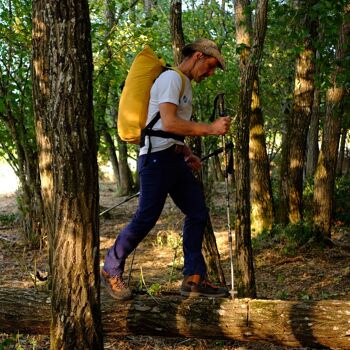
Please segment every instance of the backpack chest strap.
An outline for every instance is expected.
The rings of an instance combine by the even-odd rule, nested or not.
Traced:
[[[150,137],[152,136],[164,138],[170,138],[174,139],[178,141],[184,142],[185,137],[183,136],[168,132],[161,130],[153,130],[154,125],[160,120],[160,112],[158,112],[155,116],[146,127],[142,130],[141,135],[141,140],[140,145],[142,148],[145,144],[145,137],[149,135],[149,144],[148,153],[150,153],[152,146]]]

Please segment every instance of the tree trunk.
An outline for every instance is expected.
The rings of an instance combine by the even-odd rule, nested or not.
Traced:
[[[350,174],[350,156],[349,152],[350,153],[348,149],[347,148],[346,155],[346,159],[345,157],[346,161],[345,164],[344,175],[346,175],[346,176]]]
[[[287,133],[289,138],[288,167],[288,218],[290,223],[296,223],[301,221],[303,216],[302,211],[303,173],[305,158],[306,143],[312,108],[313,98],[313,92],[314,86],[313,79],[314,69],[313,67],[314,49],[305,49],[298,57],[296,65],[296,72],[293,109],[290,122],[289,124],[290,128]]]
[[[45,231],[47,235],[49,246],[49,264],[50,270],[52,265],[52,251],[53,243],[52,239],[54,236],[54,219],[53,184],[52,161],[52,144],[54,128],[53,129],[52,121],[48,116],[48,104],[50,96],[49,73],[49,52],[50,30],[47,21],[47,10],[46,1],[42,0],[34,0],[32,3],[32,21],[33,25],[32,34],[32,56],[33,102],[33,107],[35,122],[36,139],[38,148],[38,157],[41,187],[41,193],[43,204]]]
[[[250,160],[250,190],[251,212],[251,230],[253,235],[256,236],[261,233],[264,229],[270,229],[272,225],[274,218],[272,198],[272,191],[269,168],[269,162],[267,154],[265,137],[263,116],[260,104],[259,87],[259,79],[258,74],[255,75],[253,85],[252,100],[250,120],[249,150]],[[241,4],[245,6],[243,12],[240,8],[239,17],[237,38],[239,38],[238,43],[245,45],[244,49],[241,53],[241,65],[247,65],[246,58],[249,53],[251,44],[252,22],[252,16],[248,1]]]
[[[289,138],[288,155],[288,179],[287,183],[288,201],[288,220],[292,223],[297,223],[301,221],[303,217],[302,208],[303,180],[303,172],[305,163],[307,135],[310,123],[313,102],[314,88],[314,77],[315,69],[314,65],[315,51],[313,44],[313,40],[317,37],[316,28],[316,21],[309,16],[310,8],[317,0],[314,0],[309,3],[305,2],[305,10],[307,14],[303,20],[302,26],[307,32],[307,36],[304,40],[304,46],[303,50],[298,56],[296,62],[293,103],[291,118],[288,124],[287,134]]]
[[[111,163],[113,171],[114,177],[118,191],[119,193],[120,185],[120,177],[119,173],[120,173],[119,169],[119,165],[116,153],[116,148],[112,137],[108,130],[108,126],[105,120],[102,120],[102,129],[103,127],[102,133],[105,143],[106,143],[109,155],[109,159]]]
[[[334,193],[335,175],[341,126],[341,122],[343,110],[342,106],[345,93],[345,87],[337,85],[337,77],[342,73],[344,68],[340,66],[335,67],[332,79],[333,85],[327,92],[326,101],[326,115],[322,143],[315,176],[314,195],[314,214],[313,218],[316,229],[321,239],[330,238],[334,203]],[[350,51],[350,23],[348,18],[350,10],[350,5],[347,5],[344,16],[344,20],[341,26],[336,54],[336,62],[342,62]]]
[[[179,65],[182,61],[183,57],[182,56],[182,49],[185,45],[184,37],[183,33],[182,24],[182,0],[171,0],[170,9],[170,26],[171,32],[172,44],[174,59],[174,64],[175,66]]]
[[[110,133],[110,129],[106,120],[107,116],[106,114],[108,107],[108,100],[110,92],[110,81],[104,81],[102,86],[100,86],[99,91],[100,98],[95,109],[95,119],[97,122],[98,128],[97,126],[98,133],[97,137],[98,143],[97,147],[99,148],[100,141],[102,136],[107,148],[110,162],[111,162],[115,181],[118,189],[120,188],[120,184],[119,165],[116,152],[116,148],[112,137]]]
[[[222,267],[220,257],[212,224],[210,217],[208,219],[204,234],[203,247],[203,252],[204,258],[206,262],[207,268],[207,273],[211,280],[219,282],[222,286],[226,286],[226,282],[224,273]]]
[[[226,285],[225,278],[220,259],[220,255],[218,249],[215,236],[212,225],[211,219],[209,214],[204,234],[202,251],[206,264],[207,269],[207,273],[213,281],[217,281],[222,285]],[[194,138],[189,138],[189,146],[194,153],[199,157],[201,157],[201,139],[198,137]],[[206,198],[208,197],[206,187],[203,181],[202,174],[199,170],[195,175],[203,190]]]
[[[212,163],[213,173],[215,173],[214,181],[223,182],[224,180],[224,176],[219,156],[218,157],[217,155],[212,158]]]
[[[319,130],[320,108],[320,96],[321,96],[319,88],[315,88],[313,104],[311,117],[310,126],[308,134],[307,159],[306,164],[306,176],[309,178],[313,177],[316,169],[319,150],[318,142],[319,140]]]
[[[258,75],[254,82],[252,100],[250,126],[249,146],[250,162],[250,189],[251,211],[251,228],[253,236],[257,236],[265,230],[270,230],[274,221],[274,213],[272,195],[272,187],[271,183],[269,161],[267,153],[266,146],[263,117],[260,105],[259,86]]]
[[[139,187],[133,182],[129,183],[129,185],[122,185],[121,172],[120,167],[120,163],[117,156],[118,152],[118,148],[120,144],[121,140],[119,138],[117,130],[117,103],[114,103],[110,109],[110,119],[112,122],[112,131],[109,133],[113,144],[114,152],[113,157],[111,152],[110,155],[110,160],[112,164],[116,178],[116,187],[118,195],[122,192],[123,186],[125,186],[125,188],[129,188],[129,186],[134,187],[132,186]],[[118,101],[118,97],[116,91],[111,91],[110,96],[112,101]],[[117,147],[115,147],[115,139],[117,142]],[[138,176],[136,172],[136,179],[138,179]],[[127,153],[127,147],[126,150]],[[109,151],[112,152],[112,150]]]
[[[19,197],[17,198],[21,221],[22,229],[25,239],[34,247],[38,248],[43,240],[47,233],[45,229],[45,215],[43,209],[43,203],[41,193],[41,188],[39,172],[39,167],[37,154],[28,143],[24,141],[25,144],[24,149],[25,158],[22,164],[20,177],[21,189]]]
[[[119,164],[117,156],[117,152],[114,141],[113,137],[116,133],[117,128],[116,123],[112,123],[112,128],[114,131],[114,133],[109,131],[107,120],[108,115],[105,112],[103,115],[103,123],[105,127],[103,135],[106,143],[108,146],[109,158],[112,165],[117,191],[118,194],[121,188],[120,173]],[[111,0],[105,0],[106,8],[105,15],[108,25],[108,29],[105,35],[108,35],[113,28],[113,26],[117,25],[116,14],[116,4]],[[110,114],[109,116],[112,121],[117,122],[115,117],[117,114],[116,108],[117,104],[115,101],[117,101],[117,96],[116,91],[110,89],[110,81],[113,77],[108,76],[108,91],[107,98],[109,95],[113,103],[110,109]],[[111,61],[113,60],[113,52],[110,46],[107,41],[106,47],[108,59]],[[110,73],[107,69],[107,75]]]
[[[186,299],[175,295],[157,297],[137,296],[131,301],[117,303],[108,296],[102,295],[102,321],[104,334],[119,336],[140,335],[171,337],[187,337],[224,339],[244,341],[264,341],[276,344],[280,346],[305,347],[328,349],[349,349],[350,345],[349,335],[350,331],[349,326],[350,302],[333,300],[315,301],[291,301],[269,300],[191,298]],[[50,329],[50,300],[47,294],[41,292],[37,293],[32,289],[0,289],[0,302],[2,309],[0,316],[0,331],[8,333],[41,334],[48,334]]]
[[[311,115],[310,125],[308,133],[307,144],[306,166],[305,169],[306,177],[310,179],[313,177],[317,166],[317,162],[319,153],[319,127],[321,114],[320,110],[321,100],[321,92],[320,88],[316,85],[314,89],[314,94],[312,110]],[[316,56],[315,75],[320,77],[320,68],[317,64],[317,61],[321,58],[320,52],[316,50]],[[322,36],[319,32],[319,41],[322,41]],[[318,27],[320,27],[320,23],[318,21]]]
[[[344,127],[342,128],[340,146],[339,151],[339,155],[337,163],[337,174],[338,176],[342,176],[343,172],[343,167],[344,163],[345,153],[346,142],[348,130],[348,129]]]
[[[334,197],[335,169],[336,165],[341,125],[341,114],[340,107],[342,99],[342,89],[334,87],[333,89],[329,89],[327,93],[327,109],[324,127],[322,144],[315,175],[314,196],[314,216],[313,216],[317,234],[319,234],[321,239],[330,238],[334,205]]]
[[[133,190],[133,181],[128,163],[128,153],[127,144],[119,138],[118,134],[117,137],[119,153],[119,164],[120,184],[120,188],[118,194],[121,196],[127,196],[131,194]]]
[[[49,50],[46,59],[49,64],[49,84],[50,88],[47,104],[47,113],[41,116],[46,124],[51,123],[54,134],[45,135],[49,142],[53,181],[53,190],[51,197],[54,209],[52,213],[53,235],[50,240],[52,281],[51,312],[51,349],[103,349],[100,321],[99,263],[98,176],[96,140],[94,130],[92,94],[92,52],[91,48],[89,11],[87,1],[62,1],[47,1],[44,22],[50,31]],[[39,165],[44,168],[45,163]]]
[[[238,45],[243,45],[240,57],[240,86],[239,109],[237,115],[237,120],[235,140],[236,149],[235,157],[236,208],[235,237],[236,244],[235,257],[235,284],[239,296],[252,297],[256,297],[256,291],[251,243],[250,210],[249,153],[249,131],[253,86],[254,80],[257,74],[262,52],[266,29],[267,9],[268,0],[262,0],[257,3],[257,7],[254,32],[254,42],[251,50],[248,49],[249,39],[244,23],[248,20],[245,15],[249,8],[250,2],[245,0],[235,0],[235,7],[236,35]]]
[[[290,115],[291,110],[290,109],[289,103],[286,102],[282,112],[284,117],[283,124],[281,125],[285,126],[282,131],[282,144],[281,155],[280,174],[279,193],[278,218],[278,222],[284,226],[288,225],[288,157],[289,143],[290,139],[287,135],[287,130],[289,129]]]

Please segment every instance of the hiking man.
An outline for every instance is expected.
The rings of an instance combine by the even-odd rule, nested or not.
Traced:
[[[192,113],[192,94],[191,81],[200,82],[204,79],[213,75],[216,68],[225,69],[225,62],[218,47],[213,41],[206,39],[199,39],[194,42],[185,46],[182,51],[184,59],[177,68],[185,77],[185,88],[181,96],[182,79],[178,72],[171,70],[167,70],[160,75],[152,86],[148,112],[147,126],[159,112],[160,117],[152,128],[152,132],[145,132],[144,139],[141,143],[140,154],[138,161],[138,170],[140,182],[140,194],[138,208],[130,223],[120,232],[114,244],[107,253],[101,275],[101,280],[107,289],[110,295],[116,299],[125,300],[131,298],[131,291],[124,281],[122,275],[124,271],[125,260],[155,225],[162,211],[168,194],[170,195],[174,202],[185,215],[183,230],[184,276],[180,291],[181,295],[190,296],[223,297],[227,295],[227,289],[214,286],[206,278],[206,268],[203,256],[201,251],[204,232],[208,216],[208,212],[202,190],[191,170],[197,170],[202,165],[200,161],[183,142],[185,136],[224,135],[228,131],[230,124],[230,117],[222,117],[209,124],[196,122],[190,120]]]

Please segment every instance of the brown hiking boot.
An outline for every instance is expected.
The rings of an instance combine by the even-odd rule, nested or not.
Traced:
[[[184,277],[180,291],[181,295],[185,296],[194,297],[204,296],[205,297],[227,297],[229,294],[227,288],[221,288],[214,285],[210,282],[204,279],[199,275],[190,275]]]
[[[106,288],[108,292],[113,298],[124,301],[125,300],[131,299],[132,295],[131,289],[127,286],[122,277],[123,276],[112,276],[102,269],[101,274],[101,282]]]

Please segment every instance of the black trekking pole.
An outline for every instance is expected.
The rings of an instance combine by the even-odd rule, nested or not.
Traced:
[[[139,192],[135,193],[135,194],[128,197],[122,201],[115,205],[103,211],[98,215],[101,216],[102,216],[110,211],[115,208],[118,207],[123,204],[140,195],[140,192]]]
[[[230,294],[233,300],[235,298],[234,281],[234,275],[233,252],[232,233],[231,229],[230,208],[230,198],[228,182],[228,175],[229,171],[228,166],[228,150],[224,134],[222,136],[223,151],[224,163],[224,167],[225,189],[226,201],[227,223],[228,234],[229,254],[230,259],[231,281],[231,289]],[[225,117],[224,95],[225,94],[221,93],[216,96],[215,101],[217,103],[219,115],[221,117]]]
[[[210,153],[200,158],[202,159],[199,160],[204,161],[210,158],[223,152],[224,152],[225,149],[228,150],[233,148],[233,143],[231,142],[229,142],[225,144],[225,147],[221,147]]]

